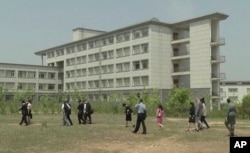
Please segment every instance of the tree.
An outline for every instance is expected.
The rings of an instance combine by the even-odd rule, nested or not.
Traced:
[[[5,95],[7,91],[7,89],[6,89],[1,86],[0,87],[0,101],[3,101],[5,97]]]
[[[190,91],[188,89],[184,88],[179,88],[173,87],[170,91],[169,95],[169,100],[167,104],[168,108],[168,111],[175,115],[179,116],[188,109],[190,101],[191,101],[190,95]]]
[[[244,96],[242,100],[242,102],[241,109],[243,114],[248,116],[249,118],[250,116],[250,94],[249,94],[245,96]]]

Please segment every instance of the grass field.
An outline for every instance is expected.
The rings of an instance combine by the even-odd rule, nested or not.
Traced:
[[[81,125],[78,124],[76,114],[72,114],[71,118],[74,124],[73,126],[62,126],[62,118],[61,114],[51,115],[34,115],[31,126],[20,126],[19,123],[22,115],[0,115],[0,153],[74,153],[78,152],[89,153],[152,153],[156,152],[187,153],[191,152],[194,153],[229,153],[229,140],[228,133],[223,124],[223,119],[210,119],[208,116],[207,120],[212,128],[208,129],[205,129],[199,132],[186,132],[187,122],[187,118],[165,118],[164,123],[164,128],[160,130],[157,126],[155,117],[150,116],[146,119],[147,133],[146,135],[131,133],[133,127],[125,127],[125,116],[123,115],[102,114],[94,113],[92,116],[93,120],[93,124]],[[235,135],[238,136],[250,136],[250,120],[237,120]],[[136,121],[136,116],[133,116],[133,121]]]

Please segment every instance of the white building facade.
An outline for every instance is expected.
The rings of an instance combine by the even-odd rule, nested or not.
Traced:
[[[57,91],[63,90],[63,70],[60,68],[32,65],[18,64],[4,63],[0,63],[0,87],[6,91],[6,94],[5,99],[13,99],[14,94],[17,92],[24,92],[28,90],[32,91],[36,93],[34,99],[39,96],[45,94],[54,94],[59,92]]]
[[[250,81],[221,81],[220,90],[222,98],[221,102],[224,103],[226,103],[227,98],[229,98],[235,102],[237,103],[241,103],[244,96],[250,94]]]
[[[220,46],[225,44],[225,39],[220,37],[220,21],[224,20],[229,16],[221,13],[214,13],[202,16],[175,23],[170,24],[162,22],[155,18],[151,20],[122,28],[108,32],[82,28],[73,29],[73,41],[69,43],[56,46],[50,48],[35,52],[35,54],[41,56],[43,62],[50,68],[58,68],[62,69],[64,75],[62,80],[63,84],[62,87],[64,92],[72,92],[77,90],[88,96],[89,100],[108,100],[110,94],[117,93],[121,93],[124,98],[132,92],[139,92],[145,89],[151,92],[155,89],[159,89],[162,100],[167,98],[168,92],[173,86],[180,87],[184,87],[190,89],[193,97],[203,97],[207,95],[211,96],[211,101],[220,101],[220,80],[225,79],[225,74],[220,72],[220,64],[225,62],[225,57],[220,55]]]

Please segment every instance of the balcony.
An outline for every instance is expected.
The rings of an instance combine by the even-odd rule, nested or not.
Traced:
[[[188,43],[190,41],[190,37],[188,33],[182,33],[174,32],[173,35],[171,43],[172,45],[182,43]]]
[[[178,67],[172,69],[172,76],[185,75],[190,75],[190,68],[187,67],[179,68],[180,67],[176,68]]]
[[[226,74],[224,73],[219,73],[219,75],[214,73],[212,73],[211,78],[212,81],[221,80],[225,80],[226,78]]]
[[[211,63],[225,63],[225,56],[211,56]]]
[[[225,45],[225,38],[219,38],[215,39],[211,39],[211,41],[210,45],[213,46],[218,46]]]

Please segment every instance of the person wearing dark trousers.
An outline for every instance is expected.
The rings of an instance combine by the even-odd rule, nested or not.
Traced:
[[[83,117],[83,101],[79,100],[78,103],[79,103],[77,108],[78,110],[78,120],[79,124],[82,124],[84,120]]]
[[[122,104],[122,105],[124,108],[125,118],[126,122],[125,127],[129,127],[128,126],[129,121],[131,124],[132,120],[132,115],[133,111],[131,107],[125,103]]]
[[[230,99],[227,99],[228,106],[227,111],[225,122],[225,125],[229,132],[229,136],[234,136],[234,132],[235,128],[234,126],[236,123],[236,115],[237,113],[235,105],[232,103]]]
[[[203,109],[202,110],[201,121],[202,125],[204,123],[206,125],[207,129],[210,128],[210,127],[207,122],[206,119],[207,112],[206,108],[205,101],[204,97],[200,99],[200,100],[202,104]]]
[[[83,106],[83,110],[84,118],[83,124],[86,124],[88,120],[89,125],[90,124],[92,124],[92,119],[91,118],[92,110],[91,105],[86,99]]]
[[[73,125],[72,121],[70,117],[71,113],[71,106],[69,102],[70,101],[67,101],[68,107],[69,105],[69,110],[67,114],[66,114],[68,121],[69,119],[70,125]]]
[[[22,118],[20,123],[18,124],[22,125],[23,121],[27,127],[28,123],[27,118],[28,111],[27,106],[27,103],[24,101],[22,101],[22,105],[20,109],[18,109],[22,111]]]
[[[71,113],[71,106],[68,101],[65,101],[62,107],[62,108],[64,112],[64,114],[65,116],[63,125],[67,125],[67,121],[71,124],[69,125],[73,125],[73,124],[70,117]]]
[[[146,112],[146,108],[145,103],[144,105],[142,98],[141,100],[140,98],[139,103],[136,104],[135,107],[137,111],[137,118],[136,125],[134,131],[131,132],[136,133],[137,133],[140,127],[140,124],[142,124],[143,130],[142,134],[146,134],[146,129],[145,120],[147,116]]]

